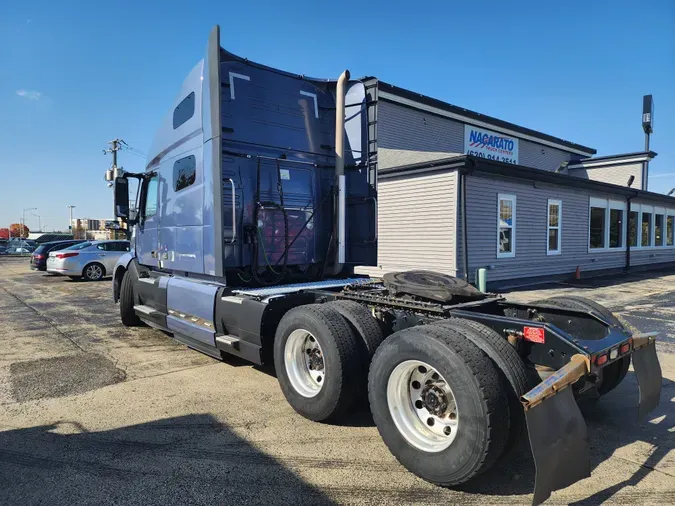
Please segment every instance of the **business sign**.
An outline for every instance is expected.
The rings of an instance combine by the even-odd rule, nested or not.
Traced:
[[[465,124],[464,153],[470,155],[506,163],[518,164],[518,139],[484,129]]]

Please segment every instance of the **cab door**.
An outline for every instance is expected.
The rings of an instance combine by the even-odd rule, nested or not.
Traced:
[[[155,174],[144,180],[139,221],[136,230],[135,246],[137,258],[140,264],[152,267],[158,267],[158,231],[159,213],[158,215],[159,180],[157,174]]]

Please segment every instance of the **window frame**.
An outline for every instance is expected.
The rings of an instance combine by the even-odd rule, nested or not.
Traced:
[[[497,193],[497,223],[496,246],[496,258],[514,258],[516,253],[516,216],[517,202],[516,195],[512,194]],[[501,201],[510,201],[512,205],[512,222],[510,226],[502,227],[500,223],[501,219]],[[512,247],[510,252],[500,252],[500,233],[502,228],[507,228],[511,229],[511,243]]]
[[[562,201],[558,199],[548,199],[547,204],[547,217],[546,248],[547,256],[560,255],[562,248]],[[554,227],[550,226],[551,210],[551,205],[558,205],[558,225]],[[550,249],[550,230],[558,230],[557,241],[557,248],[553,250]]]
[[[173,191],[177,193],[189,188],[195,184],[197,180],[197,162],[195,154],[186,156],[174,161],[173,166]],[[185,186],[178,188],[178,180],[177,176],[180,170],[179,164],[189,161],[191,158],[193,171],[192,172],[192,181]],[[178,173],[176,172],[178,167]]]
[[[633,205],[629,211],[625,201],[617,201],[606,198],[589,197],[588,233],[587,240],[588,253],[626,251],[626,246],[629,240],[628,233],[628,224],[630,213],[633,209]],[[603,248],[591,248],[591,208],[603,208],[604,210]],[[622,242],[622,246],[616,247],[610,247],[610,221],[612,209],[621,210],[623,214],[623,218],[620,230]]]
[[[665,230],[664,234],[665,240],[663,248],[675,248],[675,209],[666,209],[665,216],[664,230]],[[672,218],[671,236],[673,240],[671,245],[668,244],[668,217]]]
[[[194,91],[186,95],[174,109],[173,114],[173,130],[177,129],[194,117],[196,110],[196,95]],[[189,112],[189,116],[185,115],[188,113],[184,110],[191,108]]]
[[[159,191],[159,175],[155,172],[150,175],[144,182],[144,186],[142,196],[141,212],[142,212],[141,216],[143,221],[153,217],[157,214],[158,207]],[[147,210],[148,196],[148,192],[150,185],[153,180],[156,180],[157,186],[157,191],[154,211],[151,215],[146,214]]]
[[[666,234],[666,224],[667,220],[666,209],[663,207],[655,207],[652,220],[653,220],[653,247],[660,249],[666,246],[666,242],[665,238]],[[656,232],[656,228],[657,216],[662,216],[661,229],[661,244],[657,244]]]

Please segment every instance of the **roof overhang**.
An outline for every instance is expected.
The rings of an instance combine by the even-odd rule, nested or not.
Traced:
[[[578,169],[599,168],[607,166],[614,166],[648,162],[658,155],[656,152],[650,151],[645,151],[643,152],[639,152],[598,157],[585,159],[573,164],[568,165],[567,169]]]
[[[577,177],[564,174],[517,165],[504,163],[468,155],[464,155],[443,159],[378,170],[378,179],[385,180],[397,177],[447,170],[457,170],[465,174],[473,174],[477,173],[532,181],[536,181],[627,197],[649,200],[671,205],[675,205],[675,197],[670,197],[666,195]]]
[[[578,144],[485,115],[449,104],[433,98],[407,90],[379,81],[378,86],[378,99],[384,100],[452,119],[475,126],[485,128],[505,134],[583,156],[588,157],[598,153],[595,149]]]

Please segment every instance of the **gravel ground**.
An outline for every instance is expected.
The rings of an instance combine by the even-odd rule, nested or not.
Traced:
[[[312,423],[300,417],[287,404],[270,372],[234,359],[222,363],[181,346],[162,332],[148,328],[124,329],[111,301],[109,281],[86,283],[29,271],[25,258],[0,258],[0,325],[3,345],[0,349],[0,504],[143,504],[530,504],[535,470],[527,446],[521,446],[510,461],[497,464],[494,469],[460,490],[441,489],[414,477],[398,464],[383,445],[368,412],[357,413],[337,424]],[[637,385],[632,371],[619,388],[597,403],[584,405],[591,447],[592,477],[554,494],[547,504],[675,504],[675,341],[675,274],[653,273],[606,281],[592,280],[573,285],[556,284],[515,291],[509,297],[527,301],[566,292],[588,296],[607,305],[639,331],[659,330],[662,334],[658,349],[664,376],[661,404],[646,422],[636,423]]]

